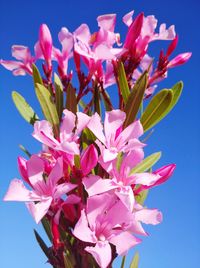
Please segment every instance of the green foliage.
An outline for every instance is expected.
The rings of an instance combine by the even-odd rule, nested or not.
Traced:
[[[159,160],[161,156],[161,152],[158,152],[154,153],[147,157],[141,162],[131,170],[130,174],[137,173],[139,173],[147,171]]]
[[[23,118],[28,122],[33,125],[35,122],[35,121],[39,120],[38,116],[37,115],[34,111],[33,109],[19,93],[15,91],[13,91],[12,94],[12,98],[15,105],[17,109]]]
[[[143,124],[144,131],[146,131],[153,127],[155,125],[165,116],[166,116],[166,113],[170,106],[172,102],[173,97],[173,93],[172,90],[163,89],[153,97],[142,115],[141,120],[142,126]]]
[[[139,266],[138,267],[139,263],[139,253],[137,252],[134,257],[130,265],[130,268],[138,268]]]
[[[117,70],[118,72],[118,79],[120,90],[121,93],[123,98],[124,104],[126,104],[128,100],[130,93],[129,86],[127,81],[126,74],[125,72],[123,63],[120,61],[119,61]]]
[[[138,195],[135,196],[135,198],[137,202],[138,203],[142,205],[143,205],[148,195],[149,191],[148,189],[146,190],[141,191]]]
[[[54,75],[55,92],[56,107],[59,118],[61,121],[63,109],[63,88],[62,83],[60,79],[56,73]]]
[[[57,137],[59,133],[59,119],[55,104],[49,91],[47,88],[40,84],[36,83],[36,87],[35,89],[36,95],[40,104],[43,113],[45,117],[51,124],[53,126],[54,132],[54,133]]]
[[[49,249],[43,240],[35,229],[34,228],[34,233],[37,241],[42,250],[48,259],[50,258],[50,253]]]
[[[36,88],[36,84],[38,83],[42,85],[43,85],[43,81],[39,71],[36,65],[34,64],[32,64],[33,78],[34,82],[34,85]]]
[[[132,91],[129,96],[128,100],[125,106],[124,110],[126,114],[126,119],[124,123],[124,128],[125,128],[133,122],[134,122],[142,101],[143,99],[144,93],[147,86],[148,75],[147,72],[144,72],[137,81],[134,86]]]

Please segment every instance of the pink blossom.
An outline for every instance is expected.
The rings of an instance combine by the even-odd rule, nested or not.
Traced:
[[[47,178],[45,178],[44,169],[44,163],[38,156],[34,155],[27,162],[27,172],[30,183],[33,190],[29,190],[26,188],[21,180],[15,179],[12,181],[6,194],[3,201],[21,201],[30,202],[26,204],[32,215],[37,223],[41,222],[40,221],[47,213],[52,203],[56,202],[62,195],[67,193],[76,188],[76,184],[66,183],[58,184],[59,179],[63,178],[63,169],[62,162],[63,162],[62,158],[59,158],[51,172]]]
[[[119,255],[125,255],[129,249],[139,243],[140,239],[137,238],[130,234],[130,232],[126,230],[133,220],[133,216],[120,201],[117,201],[112,195],[106,194],[101,195],[88,198],[86,210],[82,210],[80,219],[78,221],[74,229],[73,234],[79,239],[85,242],[89,242],[94,244],[94,246],[88,246],[84,249],[91,254],[92,254],[98,264],[102,268],[106,268],[109,264],[111,260],[111,248],[110,243],[116,246],[116,250]]]
[[[46,24],[42,24],[40,27],[39,32],[39,44],[43,55],[45,60],[46,61],[49,68],[51,68],[51,64],[52,48],[52,39],[50,31],[47,25]]]
[[[12,48],[12,56],[18,60],[19,61],[12,61],[14,60],[8,61],[4,60],[0,60],[0,64],[6,68],[7,69],[13,72],[14,75],[26,75],[26,73],[32,75],[32,64],[33,64],[35,60],[34,59],[31,55],[29,48],[25,46],[17,45],[13,45]]]
[[[138,121],[136,121],[123,130],[122,129],[124,121],[125,121],[126,115],[123,111],[119,110],[114,110],[110,112],[106,112],[105,117],[104,126],[102,125],[100,116],[96,113],[92,116],[87,126],[94,134],[97,138],[96,144],[98,145],[100,149],[103,162],[108,162],[114,160],[117,156],[119,152],[127,152],[137,148],[141,148],[145,145],[137,139],[143,134],[143,129],[141,123]]]

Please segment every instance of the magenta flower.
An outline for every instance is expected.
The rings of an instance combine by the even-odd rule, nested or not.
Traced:
[[[106,194],[101,195],[88,198],[86,210],[82,210],[81,216],[74,229],[73,234],[80,240],[94,244],[94,246],[88,246],[84,249],[91,254],[92,254],[98,264],[102,268],[106,268],[111,261],[111,248],[110,243],[116,246],[116,250],[119,255],[125,255],[129,249],[139,243],[140,243],[140,239],[136,238],[128,231],[127,232],[127,228],[133,221],[133,216],[120,201],[117,201],[112,195]]]
[[[50,207],[52,203],[54,203],[61,198],[61,196],[67,193],[76,188],[76,184],[66,183],[58,184],[59,179],[63,178],[63,170],[62,161],[63,163],[62,157],[58,159],[54,167],[48,177],[45,177],[44,170],[44,163],[38,156],[34,155],[27,162],[27,168],[28,178],[30,183],[33,190],[29,190],[26,188],[21,180],[15,179],[12,181],[6,194],[3,201],[23,201],[28,202],[27,206],[30,212],[37,223],[39,223],[42,218],[47,214]]]
[[[97,138],[96,144],[99,146],[101,153],[101,158],[103,162],[109,162],[115,159],[119,152],[127,152],[139,148],[141,148],[145,145],[137,139],[143,134],[143,129],[141,123],[138,121],[136,121],[123,130],[122,129],[124,121],[125,121],[126,115],[123,111],[119,110],[114,110],[110,112],[106,112],[104,123],[104,126],[102,125],[100,116],[96,113],[92,116],[87,126],[94,134]]]

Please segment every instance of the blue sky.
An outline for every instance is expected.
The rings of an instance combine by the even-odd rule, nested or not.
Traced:
[[[21,44],[32,47],[37,39],[39,24],[47,23],[55,40],[57,40],[57,34],[62,26],[66,26],[72,31],[78,27],[81,23],[86,22],[94,31],[96,26],[96,17],[101,14],[112,13],[118,13],[117,30],[123,34],[126,28],[119,21],[124,14],[133,9],[138,13],[144,11],[145,15],[155,14],[160,23],[165,22],[169,25],[175,24],[180,41],[176,52],[192,51],[193,55],[191,60],[185,65],[170,71],[168,79],[159,85],[159,89],[168,88],[180,80],[184,81],[184,91],[181,99],[177,106],[166,119],[159,124],[149,142],[147,154],[157,151],[162,150],[163,156],[158,166],[173,162],[177,164],[177,168],[173,178],[164,185],[152,190],[147,200],[148,207],[157,207],[163,212],[164,220],[159,226],[147,227],[150,237],[144,238],[143,243],[131,252],[128,257],[128,262],[136,249],[139,251],[141,257],[140,268],[183,268],[198,267],[200,246],[199,245],[199,234],[200,222],[199,211],[200,205],[199,158],[198,153],[200,146],[198,137],[199,131],[199,67],[200,57],[199,50],[200,36],[198,20],[199,16],[200,4],[199,0],[170,0],[166,1],[152,0],[126,0],[94,1],[88,0],[82,1],[78,0],[34,1],[9,1],[1,0],[0,7],[1,11],[0,22],[0,58],[11,59],[10,50],[12,44]],[[34,153],[41,147],[31,136],[32,128],[20,117],[11,100],[11,90],[17,90],[38,110],[33,90],[32,82],[30,77],[13,77],[10,72],[0,68],[0,104],[1,124],[0,139],[1,151],[0,199],[2,200],[11,179],[18,176],[16,161],[17,156],[21,153],[17,145],[21,143]],[[0,224],[0,266],[4,268],[38,268],[49,267],[43,254],[37,245],[32,231],[34,227],[43,234],[41,227],[36,225],[23,204],[15,203],[4,203],[0,201],[1,219]],[[164,44],[162,42],[152,47],[156,50]],[[116,261],[114,267],[120,267],[119,261]]]

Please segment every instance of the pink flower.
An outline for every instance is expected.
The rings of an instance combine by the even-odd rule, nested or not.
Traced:
[[[112,195],[106,194],[101,195],[88,198],[86,210],[82,210],[81,216],[74,229],[73,234],[79,239],[85,242],[93,243],[95,246],[88,246],[84,249],[91,254],[92,254],[98,264],[102,268],[107,268],[111,260],[111,248],[110,243],[116,246],[116,250],[119,255],[125,255],[130,248],[138,244],[140,240],[132,235],[127,230],[128,226],[133,222],[133,216],[120,201],[117,201]]]
[[[146,172],[144,173],[138,173],[130,175],[130,171],[135,166],[142,161],[143,157],[143,150],[133,150],[128,155],[123,158],[119,172],[116,166],[116,161],[112,163],[112,169],[107,170],[110,175],[111,179],[104,179],[98,176],[92,175],[87,177],[82,181],[89,196],[91,196],[107,192],[114,192],[115,194],[130,211],[132,212],[134,208],[135,202],[134,193],[132,188],[136,185],[140,184],[146,186],[154,185],[160,178],[160,174],[154,174]]]
[[[79,136],[78,136],[82,130],[86,125],[89,119],[88,118],[85,114],[81,113],[77,113],[78,117],[78,121],[77,125],[75,124],[76,118],[76,117],[73,113],[66,109],[63,112],[64,115],[60,129],[60,135],[58,140],[54,137],[52,128],[51,124],[47,121],[46,120],[38,121],[34,124],[34,128],[33,137],[40,141],[41,142],[45,145],[55,150],[59,151],[64,152],[70,155],[79,154],[79,146],[78,142]],[[76,127],[76,131],[74,133],[73,131]]]
[[[52,203],[54,203],[61,198],[61,196],[67,193],[76,188],[76,184],[66,183],[58,184],[59,179],[63,178],[63,170],[62,161],[63,163],[62,157],[58,159],[54,167],[48,177],[45,177],[44,170],[44,163],[38,156],[34,155],[27,162],[27,169],[28,179],[33,190],[29,190],[26,188],[21,180],[15,179],[12,181],[6,194],[3,201],[21,201],[30,202],[26,204],[32,215],[38,224],[42,218],[47,214],[50,207]]]
[[[0,60],[0,64],[6,68],[7,69],[13,72],[14,75],[26,75],[26,73],[32,75],[32,64],[33,64],[35,60],[34,59],[31,55],[29,48],[25,46],[15,45],[13,45],[12,48],[12,56],[18,60],[19,61],[12,61]]]
[[[47,25],[46,24],[42,24],[40,27],[39,34],[39,44],[45,60],[46,61],[49,68],[51,68],[51,64],[52,46],[52,39],[50,31]]]
[[[106,112],[105,116],[104,125],[102,125],[100,116],[96,113],[92,116],[87,126],[94,134],[97,138],[96,144],[99,146],[101,153],[101,158],[103,162],[109,162],[115,159],[119,152],[127,152],[137,148],[141,148],[145,145],[137,139],[143,134],[143,129],[141,123],[138,121],[136,121],[123,130],[122,129],[124,121],[125,121],[126,115],[123,111],[119,110],[113,110],[110,112]]]

